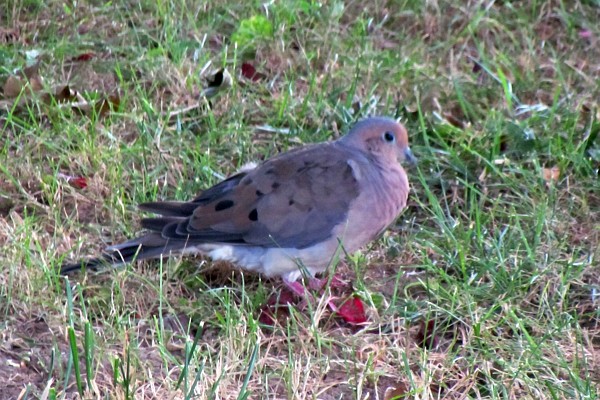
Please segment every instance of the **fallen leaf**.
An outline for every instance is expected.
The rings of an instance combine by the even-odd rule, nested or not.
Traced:
[[[26,90],[26,94],[30,95],[35,92],[40,92],[43,88],[43,80],[37,73],[36,65],[24,69],[17,74],[9,76],[3,86],[3,90],[4,98],[11,99],[20,96],[22,91]]]
[[[77,30],[78,34],[83,35],[89,32],[91,28],[92,27],[88,24],[83,23],[83,24],[80,25]]]
[[[256,82],[261,80],[265,78],[265,75],[257,72],[257,71],[253,65],[249,63],[243,63],[241,66],[241,73],[243,77],[253,81]]]
[[[337,313],[347,322],[351,324],[360,324],[365,323],[367,319],[362,300],[359,297],[355,296],[346,301],[338,308]]]
[[[272,309],[272,308],[265,305],[260,308],[258,319],[258,322],[266,327],[273,327],[278,319],[276,315],[275,314],[276,311]]]
[[[406,399],[410,392],[407,384],[403,382],[399,382],[395,387],[388,387],[385,391],[383,399],[386,400],[395,400]]]
[[[87,180],[88,179],[82,176],[72,176],[65,174],[61,173],[57,173],[57,178],[65,180],[68,183],[72,186],[79,189],[85,189],[88,185]]]
[[[78,93],[70,88],[67,84],[65,86],[58,88],[55,92],[54,96],[53,96],[56,103],[70,103],[76,101],[78,98]],[[47,100],[49,101],[52,99],[48,98]]]
[[[96,54],[92,52],[87,52],[89,53],[84,53],[79,55],[72,58],[72,61],[79,62],[86,62],[91,60],[96,57]]]
[[[31,79],[32,77],[39,76],[39,70],[40,64],[41,63],[37,62],[35,63],[30,65],[23,68],[22,72],[23,74],[27,79]]]
[[[226,69],[220,69],[206,79],[207,83],[207,87],[201,92],[201,96],[208,98],[214,97],[218,93],[224,89],[231,87],[233,81],[231,76]]]
[[[478,180],[480,183],[484,183],[486,179],[487,175],[487,172],[485,168],[481,172],[478,177]]]
[[[281,322],[288,318],[290,314],[289,310],[289,306],[296,303],[293,293],[288,288],[283,288],[280,292],[270,296],[266,303],[260,308],[258,320],[260,324],[264,325],[266,327],[273,327],[277,321]]]
[[[225,76],[225,71],[224,69],[220,69],[215,73],[207,80],[208,86],[209,87],[219,87],[223,84]]]
[[[0,216],[7,216],[11,209],[15,206],[15,202],[11,199],[3,196],[0,196]]]
[[[111,95],[101,100],[95,104],[95,111],[99,117],[104,117],[111,111],[118,109],[120,105],[120,97],[117,95]]]
[[[560,177],[560,168],[557,166],[555,166],[551,168],[543,168],[542,173],[544,181],[549,185],[549,184],[554,183],[558,181]]]
[[[120,97],[117,95],[110,95],[107,97],[105,97],[99,100],[94,103],[92,103],[84,99],[80,99],[77,95],[79,101],[75,103],[70,103],[66,105],[73,108],[73,110],[85,115],[89,116],[96,115],[101,118],[106,116],[110,112],[114,110],[119,108],[120,102]]]
[[[419,331],[415,334],[414,338],[418,346],[424,348],[428,349],[432,349],[436,347],[439,343],[439,339],[436,324],[434,320],[430,320],[426,321],[421,321]]]
[[[455,116],[449,112],[445,112],[444,111],[443,116],[449,124],[460,129],[465,129],[466,125],[461,119]]]
[[[14,98],[19,96],[21,92],[25,85],[25,82],[19,78],[11,74],[8,78],[3,87],[4,98]]]
[[[36,76],[32,76],[29,80],[29,84],[32,91],[37,92],[41,91],[43,88],[43,82],[42,78],[38,75],[34,75]]]
[[[78,176],[80,177],[73,177],[70,181],[69,183],[74,187],[80,189],[84,189],[88,186],[87,179],[84,177]]]

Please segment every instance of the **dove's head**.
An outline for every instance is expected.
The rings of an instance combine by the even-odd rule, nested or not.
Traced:
[[[348,134],[341,139],[343,143],[389,161],[397,160],[401,162],[416,163],[416,159],[409,146],[406,127],[392,119],[383,117],[373,117],[364,119],[355,124]]]

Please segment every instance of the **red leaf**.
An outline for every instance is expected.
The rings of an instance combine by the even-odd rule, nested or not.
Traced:
[[[274,310],[270,307],[266,305],[264,305],[260,310],[258,319],[259,323],[269,327],[273,327],[275,325],[276,317],[274,314]]]
[[[69,181],[70,184],[74,187],[79,189],[83,189],[87,187],[88,186],[87,181],[88,180],[84,177],[72,177]]]
[[[81,62],[85,62],[89,61],[95,57],[96,57],[96,54],[92,52],[87,52],[89,53],[84,53],[77,56],[73,57],[72,61]]]
[[[437,328],[435,320],[429,320],[427,321],[421,321],[419,331],[415,334],[414,338],[418,346],[428,349],[432,349],[436,347],[439,343],[439,330]]]
[[[80,176],[72,176],[65,174],[59,172],[56,178],[63,179],[74,187],[79,189],[83,189],[87,187],[88,186],[87,179],[87,178]]]
[[[288,318],[290,314],[289,310],[289,306],[296,303],[292,292],[287,289],[282,289],[278,294],[274,294],[269,297],[266,303],[261,307],[258,321],[262,324],[268,327],[273,327],[277,321],[281,322]]]
[[[241,66],[241,72],[242,76],[253,81],[259,81],[264,78],[265,78],[265,75],[258,73],[253,65],[249,63],[243,63]]]
[[[366,322],[367,320],[362,300],[358,297],[352,297],[341,305],[336,312],[347,322],[353,324],[360,324]]]

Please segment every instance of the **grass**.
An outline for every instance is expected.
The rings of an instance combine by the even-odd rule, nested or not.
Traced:
[[[253,2],[174,0],[163,2],[77,2],[16,0],[1,7],[0,83],[36,64],[30,83],[42,83],[33,95],[26,89],[0,99],[0,261],[3,267],[0,277],[0,381],[5,382],[0,398],[61,398],[386,399],[597,399],[600,392],[599,257],[600,237],[599,40],[600,5],[597,1],[461,2]],[[299,144],[327,140],[345,132],[354,121],[369,114],[396,116],[407,126],[419,166],[408,171],[413,189],[407,210],[381,239],[337,265],[337,272],[350,279],[368,308],[369,324],[362,329],[345,324],[328,311],[324,297],[278,322],[271,331],[259,325],[257,310],[278,288],[278,282],[234,271],[227,265],[198,258],[139,263],[119,270],[62,279],[56,272],[62,261],[88,256],[139,231],[137,203],[158,199],[189,199],[250,161],[263,159]],[[222,67],[233,77],[208,101],[201,95]],[[51,99],[42,95],[67,86],[82,96],[77,110],[73,98]],[[241,75],[243,63],[251,63],[262,77],[255,81]],[[101,111],[102,100],[113,95],[112,107]],[[84,189],[64,177],[85,178]]]

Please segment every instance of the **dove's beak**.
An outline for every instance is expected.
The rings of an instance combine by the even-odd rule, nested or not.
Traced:
[[[404,150],[405,161],[410,165],[416,165],[418,160],[417,159],[412,152],[410,148],[411,147],[406,147],[405,152]]]

